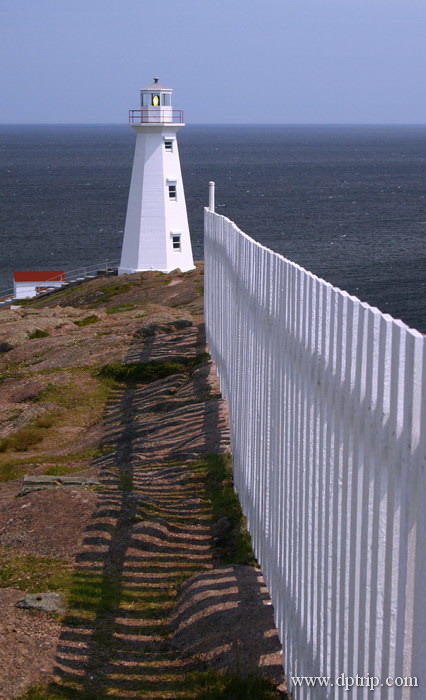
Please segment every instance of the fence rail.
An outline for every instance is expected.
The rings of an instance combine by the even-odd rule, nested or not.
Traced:
[[[299,676],[352,677],[376,676],[384,685],[376,689],[375,698],[425,698],[426,689],[426,451],[425,438],[426,400],[426,343],[423,335],[338,289],[247,237],[230,219],[205,210],[205,313],[208,344],[220,376],[222,394],[228,400],[235,482],[256,552],[272,597],[276,621],[284,650],[284,664],[294,698],[348,698],[344,688],[292,686],[291,677]],[[419,688],[387,685],[387,678],[417,677]],[[370,698],[368,687],[353,687],[351,698]]]

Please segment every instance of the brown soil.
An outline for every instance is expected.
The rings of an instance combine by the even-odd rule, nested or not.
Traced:
[[[33,612],[16,608],[15,603],[23,596],[22,591],[11,588],[0,589],[0,604],[2,612],[0,626],[0,699],[5,700],[15,696],[22,690],[48,676],[53,671],[56,649],[61,627],[59,621],[47,617],[45,613]]]
[[[55,557],[72,561],[78,552],[81,539],[90,521],[99,497],[97,493],[83,489],[79,490],[59,488],[31,493],[23,498],[17,498],[16,483],[15,490],[0,508],[0,541],[2,547],[10,548],[24,554],[36,554]]]
[[[37,554],[72,563],[73,577],[68,613],[61,621],[50,615],[15,609],[14,604],[23,592],[12,588],[0,588],[1,618],[0,700],[15,698],[42,679],[76,697],[83,691],[95,697],[186,698],[185,673],[219,659],[219,666],[235,671],[260,666],[276,683],[281,682],[280,653],[266,592],[255,569],[236,567],[216,572],[217,562],[212,544],[211,520],[195,460],[209,453],[222,453],[230,449],[226,409],[211,362],[206,361],[189,374],[185,371],[148,384],[129,383],[116,386],[99,416],[99,397],[89,406],[92,422],[83,408],[97,387],[84,368],[117,361],[129,363],[180,357],[193,357],[206,349],[202,316],[202,266],[192,273],[164,275],[145,273],[128,277],[94,280],[62,294],[56,294],[16,311],[4,312],[1,341],[13,347],[0,356],[0,367],[4,372],[0,409],[4,418],[0,435],[9,439],[20,428],[33,425],[38,416],[60,413],[61,418],[39,444],[19,453],[8,444],[0,455],[0,473],[14,468],[23,474],[45,473],[54,463],[100,480],[103,486],[97,490],[56,488],[17,498],[22,483],[19,478],[0,484],[0,548],[13,555]],[[58,406],[42,393],[49,387],[68,387],[77,376],[81,385],[81,405]],[[205,608],[205,596],[214,598],[215,618],[201,614],[185,640],[183,620]],[[242,624],[249,611],[259,628],[256,636]],[[82,587],[96,589],[97,605],[80,596]],[[188,582],[177,605],[175,584],[197,575]],[[96,313],[100,320],[81,327],[74,323]],[[234,649],[242,650],[248,663],[239,669]],[[35,327],[49,331],[48,337],[29,339]],[[123,286],[123,292],[107,296],[112,284]],[[177,632],[171,639],[169,623],[172,615]],[[87,448],[98,448],[99,455],[91,458]],[[119,305],[136,305],[117,312]]]

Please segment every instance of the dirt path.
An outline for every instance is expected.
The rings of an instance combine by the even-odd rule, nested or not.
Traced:
[[[111,399],[106,421],[105,441],[114,449],[98,463],[100,477],[107,490],[100,494],[97,508],[85,533],[74,576],[70,613],[60,637],[55,673],[60,689],[75,692],[91,692],[98,698],[107,693],[126,698],[137,697],[167,698],[184,697],[186,693],[183,670],[194,667],[194,660],[181,658],[169,644],[168,617],[176,599],[177,585],[193,574],[213,567],[213,553],[211,547],[210,518],[201,480],[203,468],[194,466],[193,459],[219,445],[223,452],[228,444],[223,402],[215,396],[209,402],[208,397],[218,393],[211,376],[211,365],[207,365],[198,378],[177,375],[144,385],[128,385]],[[151,337],[148,342],[136,338],[125,359],[132,363],[180,357],[194,357],[203,347],[198,328],[190,328],[183,331]],[[209,415],[214,444],[210,445],[202,429]],[[164,402],[169,396],[169,408],[164,412]],[[192,460],[186,463],[179,462],[179,457]],[[213,426],[211,417],[214,413],[217,418]],[[154,464],[155,458],[163,463]]]
[[[184,697],[186,693],[181,670],[194,666],[192,660],[180,658],[169,644],[168,617],[176,597],[176,584],[192,574],[213,567],[212,554],[210,546],[209,517],[205,506],[197,497],[197,475],[184,465],[139,467],[134,470],[133,490],[122,493],[114,489],[102,496],[79,555],[75,576],[72,609],[59,640],[56,674],[60,687],[75,691],[91,691],[97,698],[107,693],[126,698],[140,697],[163,698]],[[87,590],[93,590],[93,596],[87,596]]]

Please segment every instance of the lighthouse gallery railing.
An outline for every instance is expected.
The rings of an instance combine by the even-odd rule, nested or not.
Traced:
[[[129,124],[149,124],[176,123],[183,124],[184,120],[184,114],[183,110],[172,109],[167,107],[165,108],[149,108],[133,110],[129,110]]]
[[[209,348],[219,371],[222,393],[228,399],[235,482],[252,537],[255,553],[262,567],[272,597],[276,621],[284,649],[284,664],[288,676],[329,676],[332,681],[344,672],[349,676],[375,674],[384,684],[387,678],[418,676],[419,689],[377,687],[374,698],[424,697],[426,690],[426,562],[426,458],[425,437],[426,339],[421,334],[329,284],[249,238],[227,218],[205,210],[205,315]],[[304,687],[293,688],[294,698],[347,697],[344,689]],[[367,688],[354,688],[350,697],[369,697]]]

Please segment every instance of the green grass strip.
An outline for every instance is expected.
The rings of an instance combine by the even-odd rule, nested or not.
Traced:
[[[117,362],[104,365],[96,373],[98,377],[106,378],[121,382],[136,381],[150,382],[167,377],[171,375],[191,370],[209,358],[208,353],[201,353],[192,358],[181,358],[174,360],[140,362],[136,363],[121,363]]]

